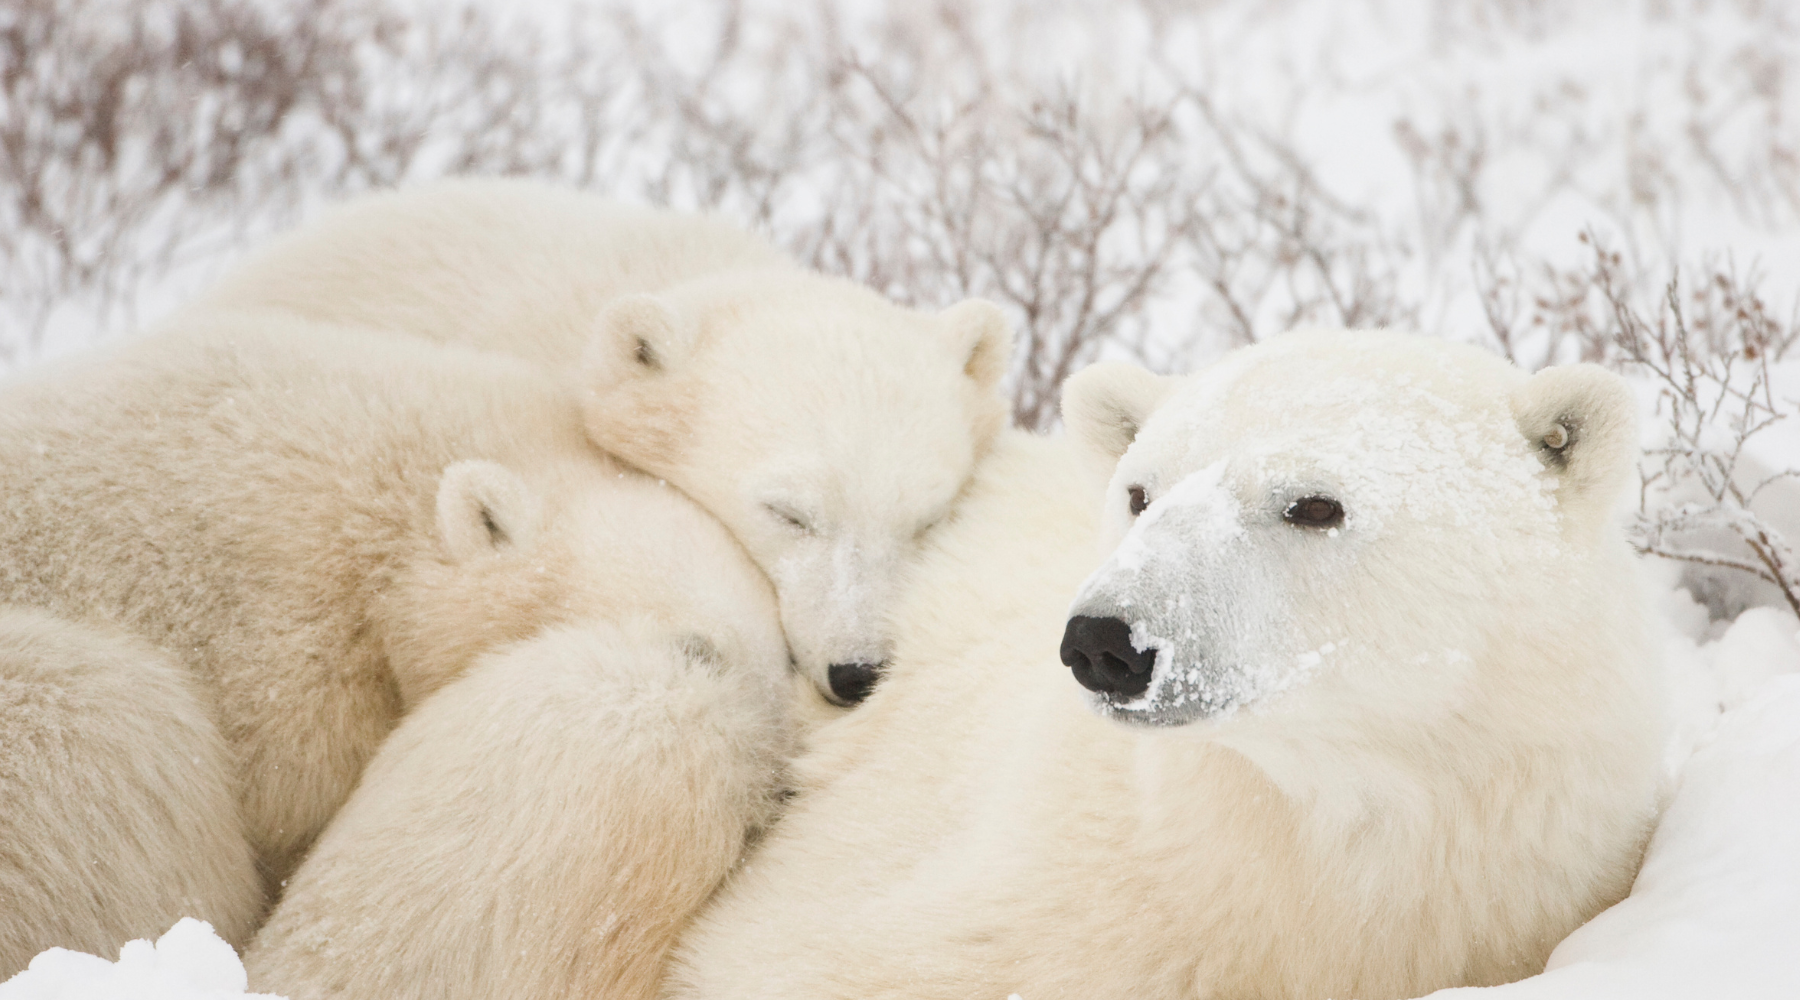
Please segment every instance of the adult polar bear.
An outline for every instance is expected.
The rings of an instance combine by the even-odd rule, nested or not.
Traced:
[[[271,315],[218,313],[102,355],[43,365],[7,382],[0,401],[0,845],[0,979],[52,945],[105,954],[193,914],[241,947],[285,878],[347,796],[397,718],[479,662],[488,674],[554,677],[557,693],[606,685],[608,672],[694,675],[639,703],[642,728],[683,704],[714,704],[710,727],[684,727],[678,742],[646,735],[662,752],[598,802],[587,784],[555,788],[562,824],[588,823],[559,859],[564,871],[633,870],[634,847],[668,867],[669,877],[603,886],[641,940],[671,936],[732,863],[774,789],[793,689],[768,583],[720,524],[671,489],[622,469],[587,442],[577,404],[533,366],[513,358]],[[668,815],[664,841],[607,843],[596,815]],[[714,782],[682,782],[683,753],[705,761]]]
[[[1064,396],[1070,430],[1119,463],[1101,499],[1105,563],[1045,539],[1094,538],[1095,492],[1053,442],[1007,438],[984,469],[901,605],[894,676],[856,713],[825,726],[796,765],[799,793],[775,831],[682,940],[666,988],[673,998],[1082,997],[1411,997],[1445,986],[1511,981],[1538,971],[1558,939],[1627,892],[1658,803],[1662,730],[1658,681],[1625,547],[1608,520],[1635,455],[1630,396],[1618,379],[1590,365],[1526,375],[1475,349],[1385,334],[1295,334],[1245,350],[1185,381],[1102,365],[1076,376]],[[1057,665],[1059,635],[1081,685]]]
[[[899,579],[925,529],[944,518],[980,453],[1007,417],[996,387],[1007,361],[1011,333],[996,307],[974,299],[931,316],[900,308],[864,287],[803,269],[750,235],[713,219],[621,206],[590,195],[522,181],[455,181],[357,201],[278,241],[218,285],[195,308],[274,307],[313,319],[364,325],[515,354],[578,377],[594,442],[632,465],[678,486],[729,527],[774,583],[794,659],[824,695],[840,705],[857,702],[869,691],[891,648],[885,620]]]

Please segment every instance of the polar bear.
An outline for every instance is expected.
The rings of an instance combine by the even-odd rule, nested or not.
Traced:
[[[679,487],[728,526],[774,583],[793,657],[824,695],[841,706],[856,703],[869,692],[891,648],[885,617],[923,531],[942,520],[1008,410],[996,387],[1007,363],[1011,331],[996,306],[972,299],[932,315],[902,308],[863,286],[801,268],[760,240],[719,220],[616,204],[592,195],[522,181],[462,180],[355,201],[270,245],[197,302],[195,309],[254,306],[512,353],[547,366],[585,393],[592,440],[627,463]]]
[[[1307,332],[1249,347],[1190,378],[1162,378],[1119,364],[1089,367],[1065,388],[1066,441],[1004,440],[982,468],[958,517],[935,541],[899,611],[894,673],[856,713],[823,727],[795,766],[797,794],[781,823],[684,938],[671,965],[667,994],[676,998],[977,997],[1413,997],[1441,987],[1511,981],[1539,971],[1557,940],[1627,892],[1660,800],[1661,689],[1628,550],[1609,518],[1635,456],[1631,398],[1619,379],[1590,365],[1525,374],[1474,348],[1387,333]],[[1097,504],[1080,484],[1084,465],[1117,464]]]
[[[369,763],[360,784],[292,878],[279,905],[244,956],[252,987],[294,999],[471,1000],[502,996],[654,998],[675,936],[726,876],[751,836],[774,817],[773,776],[780,772],[785,720],[762,672],[744,669],[710,650],[675,650],[628,619],[614,628],[554,631],[492,656],[410,712]]]
[[[756,725],[794,695],[772,589],[725,529],[673,489],[620,467],[587,441],[577,403],[526,361],[278,315],[216,313],[109,353],[30,369],[0,392],[0,783],[0,976],[52,944],[102,954],[193,914],[240,946],[399,717],[491,651],[552,631],[630,618],[651,620],[631,654],[659,664],[693,658],[769,682],[740,708]],[[714,812],[734,843],[756,817]]]

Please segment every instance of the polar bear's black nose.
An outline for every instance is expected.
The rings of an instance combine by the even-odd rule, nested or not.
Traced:
[[[1061,647],[1061,660],[1071,668],[1077,682],[1091,691],[1136,697],[1148,689],[1156,656],[1156,648],[1140,651],[1131,644],[1130,625],[1115,617],[1102,618],[1076,615],[1069,619]]]
[[[880,675],[880,665],[864,663],[840,663],[830,665],[828,669],[828,681],[833,695],[846,705],[853,705],[861,702],[872,692]]]

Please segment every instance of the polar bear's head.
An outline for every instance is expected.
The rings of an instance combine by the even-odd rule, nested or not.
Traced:
[[[1581,609],[1607,597],[1582,566],[1622,545],[1607,523],[1634,457],[1633,405],[1622,380],[1592,365],[1550,369],[1531,376],[1476,348],[1385,333],[1297,333],[1240,351],[1193,377],[1163,378],[1123,365],[1093,366],[1070,381],[1063,399],[1069,429],[1117,465],[1108,487],[1102,530],[1110,554],[1074,599],[1062,654],[1099,713],[1130,722],[1174,727],[1276,705],[1349,704],[1415,717],[1435,706],[1450,712],[1471,690],[1473,663],[1490,663],[1509,642],[1518,661],[1518,644],[1579,642]]]
[[[839,704],[855,703],[868,693],[891,648],[886,618],[901,573],[913,557],[921,536],[948,514],[979,456],[1005,420],[1005,406],[995,388],[1007,360],[1010,331],[996,307],[972,300],[933,315],[903,309],[861,286],[795,269],[765,269],[690,283],[661,294],[628,296],[608,307],[588,352],[583,377],[590,437],[604,449],[685,491],[729,527],[774,584],[792,656],[821,692]]]
[[[518,467],[474,458],[450,464],[440,476],[418,554],[384,590],[381,630],[402,705],[410,707],[462,674],[479,656],[557,629],[581,629],[629,620],[662,632],[681,656],[767,688],[770,703],[784,700],[791,687],[787,652],[769,583],[723,526],[674,489],[597,459],[523,463]]]

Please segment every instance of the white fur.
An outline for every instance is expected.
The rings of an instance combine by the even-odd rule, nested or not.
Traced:
[[[1392,334],[1298,334],[1243,351],[1173,387],[1104,373],[1069,388],[1072,446],[1007,437],[979,471],[966,505],[938,540],[903,604],[894,677],[857,712],[820,730],[796,767],[801,791],[781,825],[683,941],[667,990],[681,998],[971,997],[1411,997],[1445,986],[1506,982],[1538,971],[1558,939],[1627,892],[1659,799],[1660,690],[1626,548],[1608,517],[1632,443],[1611,432],[1630,418],[1605,373],[1590,369],[1531,378],[1476,350]],[[1190,690],[1159,675],[1166,698],[1110,704],[1078,686],[1056,660],[1064,615],[1120,612],[1164,645],[1155,671],[1200,671]],[[1296,494],[1337,496],[1349,515],[1336,533],[1286,524],[1282,513]],[[1082,452],[1130,445],[1098,505],[1081,486]],[[1585,428],[1560,455],[1543,450],[1546,412]],[[1127,502],[1131,485],[1145,485],[1152,505],[1134,520]],[[1139,425],[1130,392],[1164,396]],[[1075,414],[1125,415],[1097,429]]]
[[[553,631],[490,655],[409,714],[367,767],[361,783],[290,882],[282,903],[244,957],[253,984],[293,999],[337,998],[654,997],[666,954],[681,929],[737,861],[747,837],[772,818],[787,729],[779,693],[786,661],[761,650],[681,644],[658,622],[627,621]]]
[[[355,784],[365,763],[404,712],[460,676],[483,654],[544,632],[629,616],[658,622],[670,644],[713,648],[724,662],[780,673],[787,659],[769,586],[726,530],[677,491],[617,465],[588,442],[576,404],[537,368],[517,359],[272,314],[216,312],[106,354],[45,365],[0,388],[0,603],[33,609],[34,619],[0,614],[0,634],[25,622],[22,655],[0,646],[0,704],[54,705],[52,715],[0,711],[0,753],[23,752],[27,767],[0,769],[0,804],[55,802],[70,815],[133,816],[131,823],[14,821],[0,856],[0,883],[40,885],[0,906],[0,974],[9,974],[51,943],[106,953],[132,937],[155,936],[183,913],[207,917],[237,946]],[[63,738],[68,752],[34,757],[28,747]],[[37,858],[106,859],[86,868]]]
[[[1006,412],[997,390],[1011,335],[996,308],[975,300],[932,314],[899,308],[866,288],[804,270],[755,238],[716,220],[620,206],[589,195],[516,181],[462,181],[356,201],[272,246],[223,282],[198,309],[251,305],[512,353],[547,366],[582,390],[591,437],[608,452],[688,493],[730,528],[775,585],[795,661],[828,697],[830,664],[885,662],[892,644],[885,624],[899,574],[914,559],[920,534],[944,516]]]
[[[0,981],[23,969],[35,954],[53,946],[109,955],[127,940],[165,927],[188,913],[206,917],[225,938],[244,942],[263,910],[262,886],[237,807],[240,785],[219,732],[213,698],[176,658],[127,633],[103,624],[71,622],[34,609],[0,605],[0,973]]]

